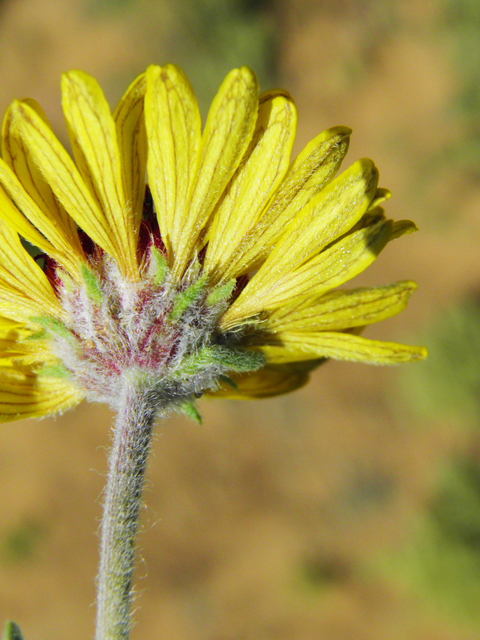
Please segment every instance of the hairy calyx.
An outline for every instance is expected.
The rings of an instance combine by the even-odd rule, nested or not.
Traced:
[[[214,387],[219,377],[234,372],[252,371],[264,365],[261,354],[237,348],[239,334],[220,333],[217,321],[227,308],[234,283],[212,288],[197,263],[191,267],[179,284],[173,283],[163,254],[152,244],[148,250],[142,278],[135,282],[126,280],[120,273],[115,262],[103,254],[81,267],[81,281],[74,281],[59,270],[56,275],[56,289],[67,319],[61,322],[46,316],[33,319],[44,331],[49,340],[49,348],[62,364],[61,370],[86,392],[88,399],[109,403],[115,410],[121,405],[125,378],[147,389],[158,410],[179,407],[193,415],[193,401],[206,390]]]

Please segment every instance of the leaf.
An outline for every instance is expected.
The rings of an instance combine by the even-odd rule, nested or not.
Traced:
[[[15,622],[8,620],[5,625],[2,640],[23,640],[23,636],[18,626]]]

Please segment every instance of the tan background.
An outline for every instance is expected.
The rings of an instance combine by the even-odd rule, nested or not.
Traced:
[[[416,280],[420,287],[406,312],[366,333],[380,339],[429,343],[430,361],[396,370],[328,362],[303,390],[282,398],[255,403],[201,402],[202,428],[178,416],[157,426],[144,509],[137,580],[137,613],[133,639],[228,640],[472,640],[480,634],[480,506],[478,370],[480,319],[475,294],[479,286],[480,124],[479,69],[480,11],[475,0],[280,0],[271,2],[202,0],[4,0],[0,4],[0,112],[15,98],[34,97],[42,104],[59,136],[65,141],[58,80],[62,71],[79,67],[97,77],[113,105],[131,80],[150,63],[176,62],[187,72],[205,110],[223,76],[233,66],[246,63],[256,69],[264,89],[282,85],[294,95],[300,115],[295,152],[324,128],[344,123],[355,130],[346,166],[361,156],[373,157],[380,169],[381,183],[395,194],[386,207],[393,218],[414,218],[422,232],[393,243],[357,283],[384,284],[407,278]],[[60,418],[0,425],[0,621],[11,617],[21,625],[27,640],[78,640],[93,636],[97,537],[111,416],[106,408],[84,405]]]

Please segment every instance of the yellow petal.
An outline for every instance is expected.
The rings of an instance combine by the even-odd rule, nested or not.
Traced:
[[[164,67],[150,66],[147,71],[147,89],[145,105],[146,126],[149,145],[148,168],[149,184],[156,209],[162,238],[167,250],[170,263],[172,263],[178,235],[185,218],[188,197],[198,160],[201,136],[201,124],[198,105],[190,84],[181,70],[172,64]]]
[[[305,262],[354,226],[366,211],[375,193],[378,179],[378,172],[372,161],[366,159],[357,162],[339,176],[317,196],[311,199],[307,206],[293,219],[259,271],[256,276],[257,286],[269,286],[284,275],[302,266]]]
[[[275,343],[265,345],[257,347],[264,355],[268,364],[277,364],[322,357],[361,362],[372,364],[393,365],[423,359],[427,354],[425,348],[371,340],[348,333],[325,332],[311,333],[303,332],[297,333],[285,332],[275,336]]]
[[[47,278],[39,266],[24,249],[16,232],[11,229],[4,221],[0,219],[0,305],[2,314],[20,321],[26,322],[29,316],[47,313],[58,316],[62,313],[58,300]]]
[[[232,71],[227,75],[211,105],[201,143],[199,162],[188,205],[180,216],[175,216],[173,233],[174,239],[175,262],[172,276],[174,280],[180,278],[193,257],[193,251],[200,233],[239,165],[250,143],[257,117],[258,99],[258,86],[254,73],[245,67]]]
[[[273,246],[284,232],[286,227],[309,202],[315,196],[328,184],[337,171],[347,151],[351,130],[345,127],[335,127],[325,131],[311,141],[293,162],[266,212],[255,226],[236,248],[235,253],[225,272],[224,279],[235,277],[256,268],[263,262]]]
[[[263,304],[265,309],[274,308],[293,299],[308,295],[319,295],[345,283],[366,269],[376,258],[387,243],[391,236],[392,226],[391,221],[383,221],[367,227],[345,237],[292,273],[286,276],[276,288],[264,297]]]
[[[117,138],[120,155],[123,185],[127,208],[132,211],[134,229],[137,234],[141,223],[145,190],[145,177],[147,158],[146,135],[144,117],[144,102],[146,87],[146,77],[143,73],[132,83],[118,104],[113,114],[116,127]]]
[[[107,102],[100,87],[94,78],[81,71],[72,71],[62,76],[62,103],[73,152],[80,172],[107,221],[112,243],[118,252],[116,258],[120,268],[125,274],[134,279],[138,278],[138,269],[136,251],[138,228],[131,203],[126,202],[123,186],[121,162],[116,133],[116,127]]]
[[[291,149],[293,144],[296,126],[296,109],[290,96],[277,91],[264,94],[260,98],[256,127],[249,147],[240,166],[230,182],[226,193],[215,213],[208,237],[208,245],[204,263],[204,270],[213,274],[216,281],[222,278],[224,269],[245,234],[257,221],[283,178],[288,168]]]
[[[3,159],[12,170],[18,179],[21,186],[27,193],[29,197],[25,207],[25,198],[19,198],[19,184],[13,185],[14,193],[6,186],[17,205],[30,220],[53,244],[64,259],[62,261],[67,268],[74,262],[85,259],[74,221],[55,197],[51,189],[33,160],[29,150],[19,134],[15,122],[15,102],[7,111],[3,124],[2,141],[2,149]],[[46,122],[45,116],[39,105],[33,100],[24,101]]]
[[[317,256],[311,259],[303,266],[275,281],[256,283],[257,273],[251,280],[234,303],[221,319],[221,326],[224,330],[263,310],[273,309],[283,304],[292,303],[296,300],[303,302],[301,298],[319,296],[353,278],[369,266],[392,237],[393,222],[381,220],[380,221],[347,235]]]
[[[109,224],[104,214],[99,207],[96,200],[90,193],[71,158],[43,120],[33,109],[24,103],[19,103],[16,108],[17,126],[18,132],[36,164],[52,189],[55,195],[78,225],[89,235],[91,239],[115,259],[122,269],[123,252],[119,249],[117,239],[112,232]],[[37,242],[31,241],[40,246]]]
[[[31,335],[31,331],[24,328],[24,326],[19,323],[7,318],[2,317],[0,320],[0,362],[7,360],[12,360],[18,358],[22,358],[26,353],[29,348],[20,342],[23,340],[29,335]]]
[[[29,371],[32,365],[42,366],[47,362],[54,364],[58,364],[58,359],[51,353],[48,342],[37,338],[33,340],[30,339],[36,331],[32,328],[6,318],[0,318],[0,367],[10,367],[19,369],[24,372],[26,364]]]
[[[20,323],[26,323],[32,315],[46,312],[32,300],[26,296],[20,291],[11,287],[0,278],[0,314]]]
[[[0,314],[0,331],[3,337],[6,331],[7,332],[13,329],[18,329],[24,326],[20,323],[10,319],[11,318],[3,317]]]
[[[382,188],[377,188],[375,195],[371,202],[369,206],[368,211],[370,211],[375,208],[380,204],[390,199],[391,197],[391,193],[388,189]]]
[[[0,185],[0,218],[4,221],[24,238],[34,245],[40,248],[43,252],[47,253],[53,257],[56,257],[57,251],[53,245],[42,236],[39,232],[25,217],[14,204],[11,199],[6,193]]]
[[[40,209],[24,188],[22,183],[6,163],[0,158],[0,183],[6,192],[21,212],[20,216],[14,213],[10,217],[7,212],[6,219],[11,218],[14,222],[19,222],[19,218],[23,215],[33,224],[44,237],[43,245],[48,240],[49,254],[70,272],[78,273],[78,263],[83,253],[79,245],[72,241],[68,226],[56,218],[54,212],[50,215]]]
[[[269,365],[254,373],[243,375],[232,375],[231,379],[235,386],[224,382],[217,390],[207,393],[206,397],[216,398],[243,399],[265,398],[283,394],[293,391],[305,385],[309,378],[309,372],[320,363],[312,361],[277,365]]]
[[[27,369],[23,370],[0,364],[0,421],[4,422],[34,417],[41,417],[64,411],[78,404],[83,397],[82,393],[71,384],[57,379],[38,375]]]
[[[276,332],[321,331],[337,331],[378,322],[399,313],[406,307],[409,298],[416,288],[416,283],[409,281],[404,281],[384,287],[364,288],[348,291],[337,291],[331,292],[319,298],[309,299],[299,304],[282,306],[271,313],[265,322],[265,327],[270,331]]]
[[[417,231],[418,231],[416,224],[409,220],[400,220],[393,223],[390,240],[396,239],[401,237],[404,235],[408,235]]]

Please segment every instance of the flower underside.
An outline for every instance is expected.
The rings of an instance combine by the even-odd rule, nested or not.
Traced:
[[[74,70],[63,77],[63,105],[74,161],[60,145],[38,104],[30,100],[14,102],[5,115],[0,168],[0,415],[3,420],[50,414],[72,406],[85,396],[119,406],[126,379],[140,382],[156,399],[159,411],[177,406],[195,417],[194,399],[205,393],[227,397],[263,397],[291,391],[305,383],[311,370],[327,357],[389,365],[425,357],[423,348],[372,341],[359,335],[366,326],[402,311],[416,286],[409,280],[384,287],[343,290],[338,288],[366,268],[390,240],[416,230],[412,222],[387,220],[380,205],[390,194],[377,186],[379,173],[371,160],[361,160],[336,176],[347,150],[350,130],[339,126],[321,133],[290,163],[296,120],[295,104],[285,91],[272,91],[259,95],[255,77],[246,67],[229,73],[213,102],[202,134],[197,103],[188,81],[179,69],[169,64],[163,68],[152,66],[132,84],[112,114],[94,78]],[[37,246],[43,257],[43,267],[26,253],[19,238]]]
[[[193,413],[192,399],[201,396],[205,389],[214,388],[218,379],[222,377],[235,387],[226,374],[256,371],[266,362],[261,353],[238,348],[240,333],[219,331],[218,320],[226,310],[236,282],[210,290],[198,261],[192,263],[179,283],[173,283],[157,228],[149,234],[148,245],[144,250],[141,280],[133,282],[123,276],[114,260],[97,248],[88,257],[88,265],[82,265],[81,279],[72,279],[61,269],[51,268],[53,285],[66,317],[62,323],[48,316],[32,318],[44,331],[30,338],[44,343],[61,364],[54,367],[47,365],[41,370],[41,374],[67,379],[85,391],[89,400],[109,403],[115,408],[120,404],[126,375],[142,383],[149,392],[157,394],[159,410],[175,405]]]

